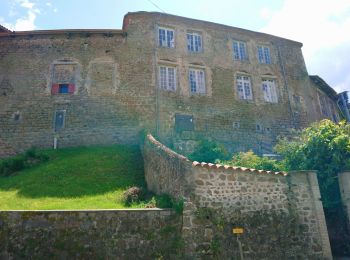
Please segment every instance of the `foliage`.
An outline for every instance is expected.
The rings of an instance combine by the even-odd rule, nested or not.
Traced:
[[[33,147],[29,149],[24,153],[10,158],[4,159],[0,161],[0,176],[9,176],[15,173],[24,169],[30,168],[48,160],[48,156],[43,153],[38,151],[35,147]]]
[[[138,203],[143,200],[145,199],[145,193],[143,188],[138,187],[134,186],[126,190],[123,194],[122,200],[125,206],[129,206],[133,203]]]
[[[220,163],[229,165],[236,166],[251,168],[252,168],[260,170],[281,171],[281,167],[277,161],[266,157],[261,157],[257,155],[252,151],[247,151],[249,152],[240,152],[232,156],[231,160],[225,161],[219,161]]]
[[[288,170],[307,170],[311,169],[317,171],[320,188],[323,200],[323,204],[325,208],[331,208],[340,203],[340,196],[335,192],[338,186],[337,174],[350,166],[350,125],[343,122],[336,124],[329,120],[322,120],[321,122],[313,124],[312,126],[302,131],[300,135],[292,140],[280,139],[275,148],[276,151],[283,156],[282,165]]]
[[[193,161],[205,162],[210,163],[215,163],[217,159],[218,160],[224,160],[228,158],[228,153],[224,146],[213,141],[203,140],[201,140],[198,144],[195,151],[188,156],[189,159]]]
[[[135,186],[144,188],[146,186],[144,177],[143,164],[143,160],[138,146],[116,145],[111,146],[81,147],[39,151],[38,153],[46,155],[49,160],[34,167],[24,169],[11,176],[5,177],[0,177],[0,210],[18,210],[73,209],[103,209],[126,208],[122,201],[124,191],[131,187]],[[130,205],[132,207],[143,207],[142,203]]]
[[[282,163],[287,170],[302,170],[311,169],[316,170],[323,204],[328,227],[330,234],[330,240],[333,253],[341,255],[350,253],[350,246],[348,242],[350,239],[349,231],[347,230],[346,219],[342,204],[341,199],[338,181],[338,173],[350,168],[350,125],[343,122],[336,124],[328,120],[323,120],[302,131],[300,135],[291,140],[285,138],[280,140],[275,148],[277,152],[284,156]]]

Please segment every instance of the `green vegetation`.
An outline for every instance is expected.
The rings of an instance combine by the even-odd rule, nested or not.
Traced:
[[[13,157],[1,160],[0,161],[0,176],[8,176],[14,173],[27,168],[30,168],[43,162],[47,161],[49,159],[47,155],[41,152],[38,152],[35,147],[32,147],[23,154]]]
[[[339,188],[337,174],[350,167],[350,125],[343,122],[336,124],[329,120],[322,120],[321,122],[313,124],[312,126],[303,130],[300,135],[295,137],[293,140],[281,139],[275,148],[277,152],[283,156],[282,165],[287,170],[316,170],[318,177],[324,207],[330,209],[334,207],[338,207],[340,202]]]
[[[235,166],[245,167],[252,168],[260,170],[281,171],[282,167],[278,161],[265,157],[261,157],[253,153],[253,151],[249,151],[247,152],[241,152],[233,155],[231,159],[232,160],[224,161],[219,161],[219,163]]]
[[[218,160],[224,160],[228,158],[228,153],[224,146],[213,141],[203,140],[201,140],[197,146],[194,152],[189,155],[188,158],[193,161],[206,162],[215,163],[217,159]]]
[[[6,210],[25,209],[29,210],[50,209],[90,209],[125,208],[122,198],[124,191],[133,186],[145,187],[145,182],[143,172],[143,161],[138,147],[128,146],[116,145],[105,147],[83,147],[44,151],[39,153],[35,152],[38,156],[46,159],[40,160],[36,159],[24,160],[20,159],[24,163],[13,163],[14,167],[7,167],[6,173],[11,172],[10,176],[0,176],[0,210]],[[17,160],[12,158],[0,161],[1,165],[9,165],[8,161]],[[18,156],[14,158],[30,158],[31,150],[24,155]],[[22,170],[16,172],[16,165],[21,165]],[[132,207],[142,207],[142,204],[132,204]],[[36,163],[29,164],[29,160]]]

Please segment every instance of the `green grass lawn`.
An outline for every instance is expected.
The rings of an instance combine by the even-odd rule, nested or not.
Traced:
[[[50,157],[49,161],[40,164],[31,168],[20,171],[8,177],[0,177],[0,210],[20,210],[79,209],[102,209],[125,208],[121,200],[123,192],[128,188],[132,186],[139,186],[144,187],[145,183],[143,169],[143,161],[138,147],[115,145],[114,146],[96,147],[87,147],[71,148],[43,151]]]

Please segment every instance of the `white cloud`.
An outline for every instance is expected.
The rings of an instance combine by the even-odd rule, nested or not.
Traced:
[[[29,1],[30,0],[17,0],[16,3],[21,7],[27,9],[27,11],[26,15],[19,18],[13,23],[3,22],[4,26],[11,30],[17,31],[21,31],[32,30],[36,29],[35,22],[36,19],[38,14],[40,14],[40,10],[37,8],[35,8],[35,4],[34,3]],[[10,9],[15,13],[16,13],[14,9]]]
[[[325,0],[310,0],[306,1],[300,0],[285,0],[282,8],[278,11],[272,13],[267,26],[261,29],[261,31],[302,42],[304,44],[303,51],[308,70],[310,74],[317,74],[324,78],[328,83],[338,91],[345,90],[350,90],[350,80],[347,75],[350,70],[350,63],[348,55],[343,55],[350,52],[350,0],[335,0],[331,1]],[[266,10],[262,9],[260,14],[266,14]],[[340,71],[347,74],[339,74]]]

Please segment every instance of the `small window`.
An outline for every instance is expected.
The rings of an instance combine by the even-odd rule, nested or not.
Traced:
[[[201,52],[202,50],[202,38],[201,34],[194,32],[191,32],[187,33],[187,43],[188,51],[193,52]]]
[[[271,60],[269,47],[262,46],[258,46],[258,55],[259,63],[270,64],[271,64]]]
[[[58,93],[62,94],[69,93],[69,84],[59,84],[59,86]]]
[[[271,79],[263,79],[262,82],[262,88],[264,95],[264,99],[266,102],[273,103],[277,103],[278,101],[277,97],[275,80]]]
[[[235,129],[239,129],[240,127],[240,123],[238,122],[233,122],[233,128]]]
[[[248,59],[247,54],[246,48],[246,44],[245,42],[235,41],[233,43],[233,58],[236,60],[246,60]]]
[[[253,96],[252,95],[251,82],[250,77],[241,75],[237,75],[236,78],[236,85],[238,98],[242,100],[252,100]]]
[[[158,32],[159,45],[160,47],[175,48],[174,31],[174,30],[167,28],[159,27]]]
[[[204,94],[206,93],[205,78],[205,74],[204,70],[200,69],[190,69],[189,72],[189,80],[190,92],[194,94],[196,93],[200,94]]]
[[[65,124],[65,112],[67,111],[63,110],[57,110],[55,113],[54,123],[54,127],[55,131],[56,132],[64,128]]]
[[[159,69],[159,85],[161,89],[175,91],[176,89],[176,68],[174,67],[160,66]]]

